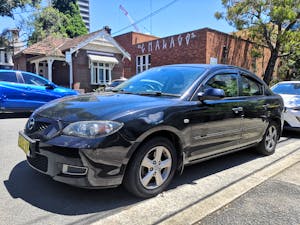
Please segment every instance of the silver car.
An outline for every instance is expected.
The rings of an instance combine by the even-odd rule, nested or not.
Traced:
[[[284,103],[285,109],[283,114],[284,116],[285,125],[284,127],[285,129],[300,130],[300,81],[283,81],[285,82],[280,82],[275,85],[271,88],[274,93],[281,95],[284,101]]]

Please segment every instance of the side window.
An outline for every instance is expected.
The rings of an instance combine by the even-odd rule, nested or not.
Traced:
[[[237,78],[236,74],[218,74],[213,77],[205,84],[204,89],[213,88],[223,89],[226,97],[234,97],[238,96],[238,85]]]
[[[0,72],[0,81],[11,82],[18,83],[16,75],[16,73],[12,71],[10,72]]]
[[[27,73],[22,73],[23,78],[26,84],[34,85],[43,86],[48,83],[47,81],[43,79],[32,75]]]
[[[242,88],[242,96],[252,96],[263,95],[263,86],[261,84],[254,80],[250,78],[243,75],[241,76]]]

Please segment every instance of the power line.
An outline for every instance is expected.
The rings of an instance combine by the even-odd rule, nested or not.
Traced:
[[[113,33],[112,35],[114,35],[123,31],[131,27],[132,26],[139,24],[141,22],[142,22],[150,17],[151,17],[159,13],[163,10],[174,4],[174,3],[178,1],[179,0],[174,0],[172,1],[166,5],[160,8],[153,12],[152,12],[146,16],[135,22],[134,23],[127,26]]]

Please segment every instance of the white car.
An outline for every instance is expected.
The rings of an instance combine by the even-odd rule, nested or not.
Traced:
[[[300,130],[300,81],[283,81],[285,82],[280,82],[275,85],[271,88],[274,93],[281,95],[284,101],[285,110],[284,111],[284,117],[285,125],[284,123],[286,129],[291,129]]]

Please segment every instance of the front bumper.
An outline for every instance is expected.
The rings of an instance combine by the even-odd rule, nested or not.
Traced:
[[[112,147],[112,146],[104,148],[90,149],[71,148],[52,145],[38,140],[34,140],[34,143],[30,143],[30,153],[27,154],[27,162],[31,167],[40,172],[51,176],[54,180],[78,187],[87,188],[103,188],[114,187],[120,185],[122,181],[126,165],[128,161],[126,157],[130,147],[126,141],[128,147]],[[30,140],[27,135],[20,131],[20,135]]]
[[[283,114],[284,118],[284,120],[287,126],[284,127],[286,128],[293,128],[300,129],[300,110],[298,110],[286,108]]]

